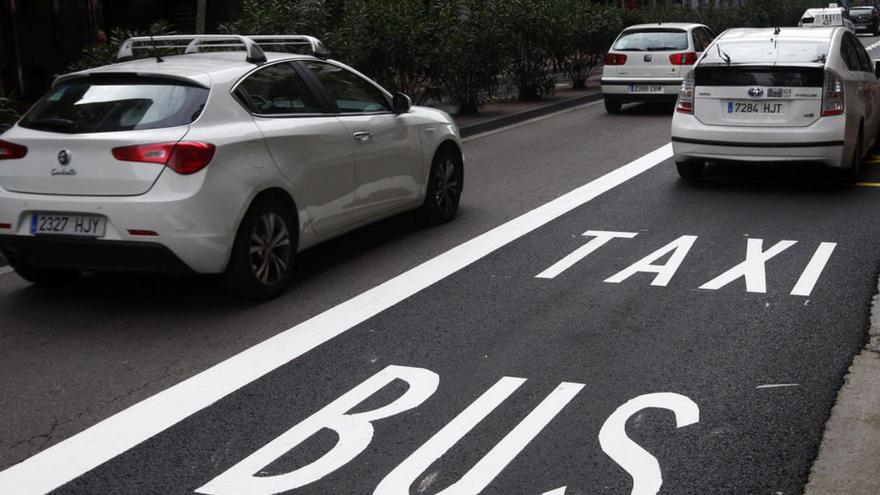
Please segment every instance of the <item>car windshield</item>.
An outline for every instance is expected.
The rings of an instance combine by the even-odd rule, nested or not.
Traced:
[[[44,96],[22,120],[19,125],[26,128],[65,133],[87,133],[153,129],[185,125],[194,121],[202,111],[208,96],[208,90],[201,87],[165,80],[140,78],[112,79],[84,78],[61,83]]]
[[[640,29],[625,31],[613,46],[613,50],[618,51],[680,51],[688,49],[688,43],[687,32],[682,30],[660,29]]]
[[[708,50],[701,65],[732,65],[737,64],[754,65],[777,64],[795,64],[799,63],[814,64],[823,64],[826,60],[829,48],[829,41],[745,41],[725,42],[721,39],[712,49]]]

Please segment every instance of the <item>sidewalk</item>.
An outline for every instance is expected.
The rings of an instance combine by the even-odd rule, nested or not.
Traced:
[[[880,495],[880,294],[874,296],[871,313],[871,323],[867,345],[854,359],[826,426],[817,458],[811,470],[809,482],[804,495]]]

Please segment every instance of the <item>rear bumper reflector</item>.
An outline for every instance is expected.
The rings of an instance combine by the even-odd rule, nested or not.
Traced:
[[[685,138],[672,136],[671,140],[678,143],[715,146],[754,148],[808,148],[827,147],[844,146],[844,141],[803,142],[799,143],[782,142],[776,143],[766,143],[744,142],[725,141],[703,140]]]
[[[9,223],[0,223],[0,229],[7,229],[7,230],[12,228],[12,225]]]
[[[129,235],[134,236],[141,236],[156,237],[159,235],[156,231],[137,229],[129,229],[128,231]]]

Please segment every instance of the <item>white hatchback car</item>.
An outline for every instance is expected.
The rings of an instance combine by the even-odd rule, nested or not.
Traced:
[[[601,86],[606,110],[610,113],[619,113],[624,103],[654,101],[675,101],[685,74],[715,37],[714,33],[706,26],[699,24],[673,23],[633,25],[622,31],[605,57]]]
[[[20,276],[35,283],[53,283],[77,276],[81,271],[126,270],[222,274],[226,285],[241,296],[264,299],[277,295],[289,279],[296,252],[365,224],[404,211],[420,208],[429,220],[438,223],[454,218],[463,186],[463,161],[459,131],[449,115],[439,110],[412,106],[405,94],[391,94],[355,70],[327,58],[320,40],[301,36],[180,36],[129,39],[120,49],[120,59],[130,58],[134,49],[156,49],[156,45],[186,47],[186,54],[134,60],[63,76],[55,81],[52,88],[0,141],[0,249]],[[306,45],[313,55],[264,52],[261,46]]]
[[[734,29],[726,31],[711,45],[683,84],[673,121],[671,133],[675,159],[681,177],[700,178],[706,161],[771,162],[816,162],[833,168],[844,179],[856,179],[863,158],[875,143],[880,125],[880,87],[878,69],[854,34],[843,28],[780,28],[774,29]]]

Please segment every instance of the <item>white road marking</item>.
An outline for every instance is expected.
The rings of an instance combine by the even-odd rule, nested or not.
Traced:
[[[775,388],[792,387],[796,387],[800,385],[796,383],[787,383],[785,384],[768,384],[764,385],[756,386],[756,389],[768,389]]]
[[[557,276],[588,256],[615,238],[634,238],[638,233],[620,232],[596,231],[589,230],[582,235],[588,237],[595,237],[585,245],[579,248],[536,276],[536,278],[549,279],[553,279]]]
[[[604,281],[608,283],[620,283],[637,273],[656,273],[657,275],[651,283],[652,286],[667,286],[697,239],[697,236],[685,235],[652,253],[620,272]],[[655,265],[654,262],[668,255],[672,253],[667,262],[661,265]]]
[[[742,277],[745,278],[747,292],[756,293],[766,293],[766,276],[765,263],[777,255],[794,245],[798,241],[785,240],[778,243],[766,251],[763,251],[763,239],[748,239],[746,259],[745,261],[701,286],[700,289],[717,290]]]
[[[479,495],[498,475],[568,404],[585,387],[582,383],[562,383],[552,392],[481,459],[457,481],[436,495]],[[384,479],[372,495],[381,495],[408,494],[410,486],[415,479],[405,481],[406,484],[386,485]],[[420,448],[416,453],[424,457],[429,457],[434,454],[428,449],[424,451]]]
[[[880,47],[880,41],[878,41],[866,47],[866,51],[870,52],[871,51],[876,48]]]
[[[420,405],[436,391],[439,383],[439,375],[427,369],[401,366],[388,366],[330,404],[287,431],[198,489],[196,493],[211,495],[272,495],[293,490],[320,480],[348,463],[366,449],[372,441],[374,430],[372,422],[405,412]],[[313,462],[287,473],[268,476],[256,476],[259,472],[323,429],[327,429],[336,433],[338,439],[332,449]],[[402,380],[409,386],[404,394],[390,403],[374,409],[357,413],[349,412],[395,380]]]
[[[173,426],[184,419],[385,310],[531,232],[672,157],[672,147],[670,143],[552,201],[460,245],[388,281],[285,331],[151,397],[142,401],[0,473],[0,492],[13,491],[18,495],[41,494],[51,491]]]
[[[790,295],[799,296],[810,296],[824,269],[837,245],[836,243],[827,242],[823,242],[817,249],[792,291]]]
[[[659,464],[656,458],[628,437],[626,430],[626,422],[630,417],[647,408],[660,408],[674,412],[677,429],[699,422],[699,407],[690,398],[674,393],[654,393],[640,396],[627,402],[615,411],[604,423],[599,434],[600,445],[605,453],[632,476],[634,484],[630,495],[657,495],[662,485],[662,476]]]
[[[387,475],[383,479],[374,491],[374,495],[408,495],[412,481],[427,469],[438,459],[488,416],[527,380],[523,378],[503,377],[461,412]]]
[[[567,487],[562,487],[557,489],[546,492],[542,495],[565,495]]]
[[[0,276],[1,276],[15,272],[13,271],[15,270],[8,266],[3,266],[5,267],[0,267]]]

